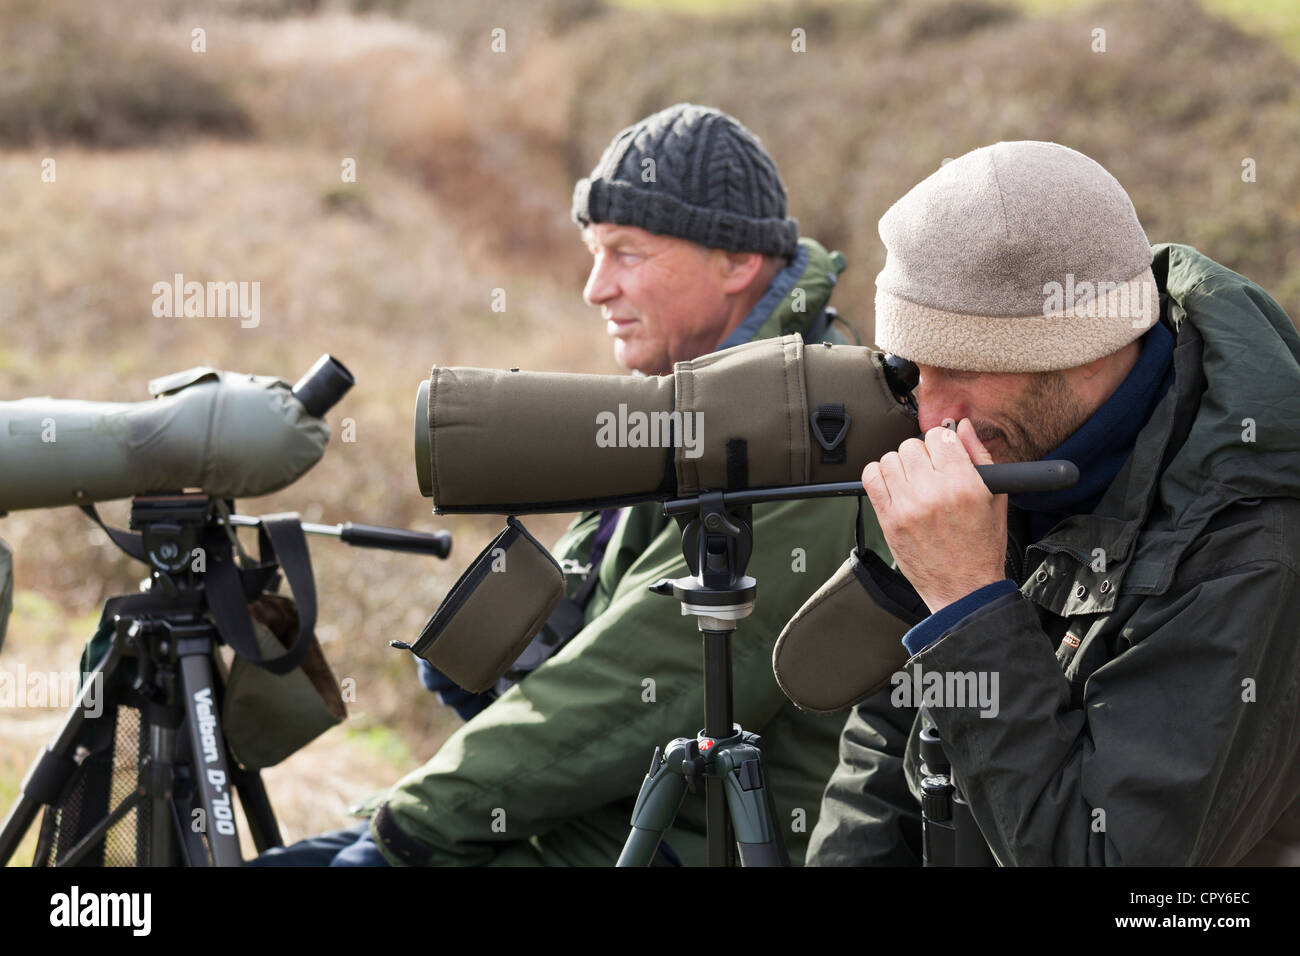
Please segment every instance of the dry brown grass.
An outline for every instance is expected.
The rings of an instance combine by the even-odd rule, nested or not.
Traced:
[[[615,130],[682,98],[724,107],[752,126],[777,158],[803,231],[847,252],[850,265],[835,300],[869,337],[874,276],[884,261],[874,224],[890,203],[947,158],[1000,139],[1054,139],[1092,154],[1129,189],[1152,239],[1187,241],[1265,285],[1296,316],[1300,300],[1300,69],[1270,42],[1236,33],[1185,0],[1106,5],[1035,18],[985,2],[790,4],[712,19],[604,9],[590,2],[384,5],[401,17],[346,15],[346,5],[279,0],[140,0],[131,16],[74,23],[82,71],[68,78],[32,58],[0,60],[0,272],[0,398],[45,394],[103,400],[144,400],[147,378],[201,363],[293,378],[327,349],[351,366],[360,384],[330,416],[336,435],[322,463],[289,491],[241,505],[249,514],[295,508],[310,519],[452,529],[457,547],[449,563],[312,542],[321,608],[319,634],[337,675],[358,681],[352,720],[267,776],[291,836],[344,824],[341,808],[433,751],[457,721],[415,682],[411,659],[385,642],[413,637],[467,561],[501,524],[498,518],[433,519],[411,473],[411,411],[415,388],[433,363],[615,372],[598,318],[579,299],[586,258],[567,214],[573,181],[589,170]],[[67,510],[11,514],[0,531],[15,548],[20,601],[1,660],[70,668],[105,596],[133,589],[141,571],[77,513]],[[262,325],[241,330],[236,320],[153,318],[151,285],[178,271],[193,279],[261,281]],[[29,0],[0,0],[0,53],[15,49],[15,24],[65,56],[48,24],[84,7],[53,0],[54,21],[37,21]],[[0,797],[6,800],[47,718],[28,714],[26,724],[0,723]],[[170,51],[199,16],[209,36],[204,60]],[[64,123],[62,108],[93,87],[88,123]],[[490,53],[487,30],[507,26],[508,53]],[[528,521],[545,540],[560,531],[562,517]],[[1107,27],[1111,51],[1091,53],[1090,30]],[[809,53],[790,52],[790,29],[806,29]],[[340,182],[343,158],[357,159],[359,183]],[[57,159],[58,183],[40,182],[44,156]],[[1257,160],[1258,183],[1241,183],[1241,160]],[[508,312],[490,312],[492,289],[507,289]],[[337,441],[342,419],[355,420],[356,443]],[[174,89],[159,83],[161,64],[176,65]],[[102,510],[122,526],[127,506],[115,502]],[[27,96],[50,77],[50,99]]]
[[[190,31],[175,23],[167,34],[156,38],[138,28],[139,22],[111,5],[74,3],[67,0],[4,0],[0,5],[0,144],[81,142],[111,148],[154,142],[198,131],[245,135],[250,123],[241,107],[209,69],[206,60],[190,51]],[[152,10],[154,4],[141,4],[142,11]]]

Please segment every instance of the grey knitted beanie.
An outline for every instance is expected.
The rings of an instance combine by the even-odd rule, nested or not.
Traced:
[[[686,239],[710,248],[792,257],[797,250],[798,222],[788,217],[786,192],[774,162],[754,134],[738,121],[720,110],[681,102],[620,131],[608,147],[589,177],[576,183],[571,217],[583,227],[601,221],[642,228],[649,232]]]
[[[1126,191],[1102,166],[1080,153],[1056,143],[1004,142],[975,150],[942,166],[896,202],[879,221],[879,232],[887,250],[886,265],[876,278],[876,342],[880,348],[919,363],[960,370],[992,372],[1038,372],[1075,367],[1111,354],[1141,336],[1159,317],[1150,245]]]

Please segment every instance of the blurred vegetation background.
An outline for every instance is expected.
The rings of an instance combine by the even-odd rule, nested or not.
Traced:
[[[999,140],[1052,139],[1092,155],[1128,189],[1152,241],[1185,241],[1264,285],[1295,318],[1300,310],[1300,5],[1288,0],[1159,0],[1092,4],[1067,0],[843,0],[832,2],[505,0],[472,4],[410,0],[117,0],[0,0],[0,400],[39,395],[120,401],[145,400],[147,379],[201,363],[295,380],[323,350],[341,357],[359,384],[330,416],[335,436],[322,463],[287,492],[240,504],[246,514],[297,509],[309,520],[370,522],[455,533],[452,560],[400,556],[311,541],[321,606],[319,636],[337,675],[357,681],[351,719],[266,776],[289,841],[347,823],[344,807],[429,757],[459,721],[418,685],[410,656],[387,648],[388,639],[412,640],[462,568],[502,524],[499,518],[435,518],[416,488],[411,457],[413,393],[434,363],[617,373],[599,316],[579,298],[589,260],[568,217],[572,188],[618,129],[680,99],[722,107],[754,129],[779,163],[801,231],[845,252],[850,263],[834,302],[870,342],[874,277],[884,263],[875,223],[890,204],[947,158]],[[16,550],[17,602],[0,668],[71,669],[107,595],[134,590],[143,572],[72,508],[0,518],[0,533]],[[178,274],[201,281],[260,281],[262,321],[250,330],[234,319],[154,318],[152,285]],[[0,808],[7,808],[28,765],[63,719],[56,709],[0,712]],[[564,517],[529,520],[545,541],[559,533]],[[343,160],[356,160],[357,182],[342,182]],[[341,421],[355,421],[355,442],[339,441]],[[490,310],[496,288],[507,290],[506,312]],[[41,181],[44,159],[56,160],[56,182]],[[101,510],[124,527],[125,502]],[[794,30],[804,30],[806,53],[791,50]],[[1245,160],[1255,161],[1255,182],[1242,181]],[[504,30],[505,51],[492,51],[495,29]]]

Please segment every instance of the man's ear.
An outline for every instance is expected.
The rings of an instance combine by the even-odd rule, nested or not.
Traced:
[[[734,252],[719,250],[720,254],[719,262],[723,285],[723,291],[728,294],[738,293],[748,288],[764,265],[764,255],[754,252]]]
[[[1079,375],[1085,381],[1094,378],[1107,364],[1111,356],[1105,356],[1079,367]]]
[[[1097,359],[1078,367],[1077,372],[1079,379],[1086,382],[1092,380],[1102,373],[1108,371],[1113,367],[1118,368],[1123,372],[1119,380],[1130,371],[1141,350],[1140,340],[1135,340],[1116,352]]]

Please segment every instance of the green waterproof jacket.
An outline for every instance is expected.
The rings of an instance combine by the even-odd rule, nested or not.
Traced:
[[[371,828],[384,857],[394,864],[613,865],[626,839],[634,801],[656,746],[696,734],[703,724],[702,640],[694,617],[684,617],[677,602],[646,590],[658,579],[686,575],[679,526],[652,503],[631,507],[621,517],[599,569],[598,585],[585,614],[586,625],[561,651],[451,736],[431,760],[369,803],[380,807]],[[773,644],[786,622],[845,558],[853,543],[854,501],[826,500],[757,506],[754,510],[754,553],[747,572],[758,581],[756,607],[732,637],[735,721],[761,737],[778,820],[794,863],[802,862],[826,781],[835,765],[838,739],[845,718],[803,714],[781,694],[771,669]],[[807,331],[822,311],[843,261],[807,239],[808,263],[799,280],[757,331],[757,338]],[[705,863],[703,796],[688,797],[666,842],[688,866]],[[578,517],[552,551],[585,566],[599,518],[595,512]],[[871,543],[887,555],[879,529],[872,527]],[[569,576],[568,593],[576,591],[581,578]]]
[[[1008,567],[1021,589],[965,617],[908,663],[941,674],[999,675],[997,715],[983,717],[978,707],[928,706],[983,835],[1001,865],[1169,865],[1297,862],[1300,775],[1300,339],[1284,311],[1261,288],[1184,245],[1159,245],[1152,265],[1162,294],[1162,318],[1176,333],[1173,385],[1140,433],[1133,452],[1092,514],[1073,516],[1022,550],[1012,520]],[[839,764],[827,792],[808,858],[814,864],[915,864],[919,853],[918,712],[891,688],[856,708],[844,729]]]

